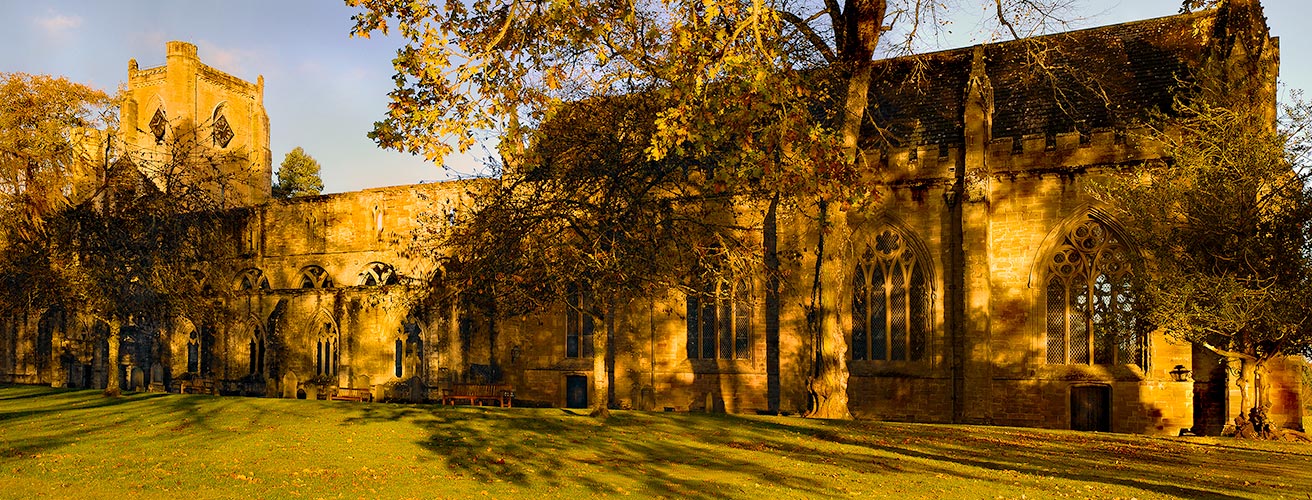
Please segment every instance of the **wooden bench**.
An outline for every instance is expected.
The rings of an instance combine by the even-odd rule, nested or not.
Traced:
[[[514,395],[513,389],[508,384],[480,384],[456,383],[443,390],[441,401],[443,405],[454,405],[459,401],[465,401],[468,405],[489,404],[497,404],[505,408],[511,407]]]
[[[356,388],[335,388],[332,393],[330,399],[336,401],[372,402],[373,397],[370,389]]]

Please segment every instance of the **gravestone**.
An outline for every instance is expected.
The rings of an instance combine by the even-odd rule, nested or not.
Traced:
[[[413,403],[422,403],[427,397],[427,385],[418,377],[413,377],[405,382],[406,391],[406,395],[409,401]]]
[[[289,370],[284,375],[281,380],[282,396],[283,398],[292,399],[297,399],[298,380],[294,372]]]
[[[144,372],[140,367],[134,366],[131,371],[128,386],[128,390],[135,391],[141,389],[144,385]]]
[[[151,392],[164,392],[165,388],[164,381],[164,371],[163,367],[158,361],[152,364],[150,372],[150,383],[148,389]]]
[[[150,380],[152,384],[162,384],[164,381],[164,373],[163,366],[158,362],[154,362],[151,367],[151,376]]]

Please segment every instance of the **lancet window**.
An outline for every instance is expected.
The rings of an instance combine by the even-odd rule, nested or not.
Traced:
[[[325,318],[321,317],[316,338],[316,342],[314,346],[315,354],[316,375],[333,376],[337,375],[340,362],[340,337],[336,325]]]
[[[265,335],[261,326],[257,324],[252,330],[252,335],[249,341],[249,373],[253,375],[260,374],[264,374],[265,369],[264,365],[265,357]]]

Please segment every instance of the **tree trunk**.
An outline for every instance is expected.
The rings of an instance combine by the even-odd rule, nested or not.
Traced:
[[[1252,407],[1250,404],[1251,398],[1250,396],[1254,372],[1254,363],[1247,359],[1239,358],[1240,367],[1238,371],[1238,376],[1235,381],[1240,393],[1240,416],[1243,417]]]
[[[806,416],[818,418],[852,418],[848,406],[847,386],[849,375],[846,359],[848,346],[836,309],[841,300],[841,279],[845,271],[840,246],[828,240],[839,231],[846,231],[846,213],[824,197],[818,202],[817,257],[812,293],[811,324],[815,346],[815,365],[809,385],[811,408]],[[840,46],[836,47],[839,61],[849,73],[841,120],[838,126],[842,136],[844,160],[848,166],[864,161],[859,146],[861,124],[867,108],[874,53],[880,38],[887,5],[886,0],[845,0],[842,17],[843,25],[833,27],[843,33]]]
[[[820,203],[820,240],[818,244],[816,271],[812,300],[812,327],[815,331],[815,367],[812,378],[808,381],[811,402],[811,407],[806,416],[813,418],[850,419],[847,390],[849,374],[846,362],[847,344],[836,309],[840,299],[839,285],[843,271],[842,260],[831,255],[833,250],[825,248],[826,233],[831,233],[831,203]]]
[[[607,355],[610,338],[613,334],[614,324],[614,302],[608,302],[605,306],[603,321],[606,333],[599,335],[594,332],[593,339],[593,391],[591,416],[603,419],[609,417],[609,374],[607,368]]]
[[[780,352],[779,337],[780,303],[780,268],[777,250],[777,210],[781,195],[775,192],[770,201],[763,225],[763,238],[764,264],[766,269],[765,302],[765,331],[766,353],[767,391],[768,411],[772,414],[778,414],[781,408]]]
[[[119,383],[119,367],[120,345],[121,321],[117,316],[112,316],[108,323],[109,330],[108,337],[108,350],[106,362],[107,383],[104,393],[106,396],[115,397],[121,395],[121,389]]]

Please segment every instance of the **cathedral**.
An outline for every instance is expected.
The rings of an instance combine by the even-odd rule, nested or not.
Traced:
[[[1154,434],[1217,433],[1238,410],[1238,392],[1223,363],[1207,351],[1135,324],[1129,276],[1138,271],[1133,247],[1116,220],[1083,189],[1088,180],[1161,158],[1161,147],[1142,139],[1139,129],[1152,114],[1169,108],[1182,78],[1218,53],[1239,64],[1278,66],[1278,45],[1255,2],[1233,2],[1218,9],[881,61],[870,91],[871,116],[905,140],[869,153],[868,161],[884,166],[880,206],[846,217],[844,303],[836,306],[848,343],[848,404],[854,417],[915,422],[952,422]],[[75,312],[52,307],[0,321],[0,382],[102,388],[115,363],[124,389],[292,398],[436,401],[452,384],[478,382],[504,388],[515,406],[587,407],[595,371],[590,339],[600,328],[561,298],[558,311],[496,319],[456,304],[435,305],[415,298],[437,266],[411,252],[412,231],[461,208],[470,180],[389,187],[284,200],[270,198],[269,121],[263,107],[263,79],[249,83],[202,63],[193,44],[169,41],[165,65],[143,69],[130,60],[121,117],[125,141],[149,151],[182,130],[197,130],[217,150],[239,152],[243,160],[225,168],[239,186],[221,195],[242,217],[233,231],[234,259],[195,269],[196,284],[212,293],[224,314],[124,330],[119,359],[108,359],[107,340]],[[806,410],[815,349],[803,309],[814,270],[814,260],[790,263],[777,318],[768,318],[757,280],[744,280],[712,302],[670,291],[617,311],[609,382],[613,407],[645,410],[798,413]],[[1276,359],[1268,381],[1272,416],[1281,425],[1301,429],[1300,362]],[[779,248],[813,249],[815,236],[802,218],[780,220]],[[1275,113],[1275,81],[1259,90]]]

